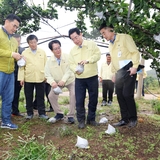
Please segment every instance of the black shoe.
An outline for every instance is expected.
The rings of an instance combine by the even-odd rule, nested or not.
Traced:
[[[62,120],[64,117],[64,115],[59,113],[58,112],[54,118],[56,119],[56,121]]]
[[[117,127],[123,126],[128,124],[129,123],[123,120],[121,120],[117,123],[113,123],[113,126],[119,126]]]
[[[107,106],[107,102],[103,100],[101,106]]]
[[[16,113],[18,114],[12,114],[12,116],[23,117],[24,117],[24,115],[20,113]]]
[[[94,126],[100,126],[98,125],[100,124],[95,121],[88,121],[88,119],[86,124],[88,124]]]
[[[128,127],[130,127],[131,128],[136,126],[137,124],[137,120],[133,120],[129,122]]]
[[[68,123],[73,124],[75,123],[75,121],[73,117],[68,117]]]
[[[83,120],[82,122],[79,122],[78,127],[80,129],[81,129],[85,128],[85,124]]]
[[[49,112],[54,112],[53,108],[51,108],[49,109],[44,111]]]

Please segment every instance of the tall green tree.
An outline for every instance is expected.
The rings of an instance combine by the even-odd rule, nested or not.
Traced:
[[[122,33],[126,33],[131,35],[135,41],[142,55],[146,59],[152,59],[153,61],[151,65],[152,68],[155,68],[158,77],[160,80],[160,44],[154,40],[153,36],[160,34],[160,0],[130,0],[130,4],[123,0],[49,0],[48,6],[57,7],[55,6],[63,7],[67,10],[74,11],[74,10],[78,11],[77,21],[76,19],[77,27],[79,28],[85,33],[87,29],[84,19],[89,18],[92,27],[94,31],[99,28],[100,24],[104,21],[108,24],[112,24],[116,32]],[[97,15],[101,13],[101,16],[97,16]]]
[[[26,4],[26,0],[0,0],[0,24],[2,24],[3,25],[5,18],[8,14],[13,13],[17,15],[21,18],[22,21],[20,29],[17,31],[23,35],[29,33],[33,33],[31,32],[36,31],[40,29],[40,21],[42,20],[41,17],[42,17],[45,19],[58,19],[58,17],[57,10],[52,7],[53,6],[48,6],[46,10],[43,10],[41,6],[39,5],[37,6],[33,4],[34,5],[30,6],[32,9],[29,8],[27,2]],[[38,15],[36,14],[37,12],[38,14]],[[34,10],[35,12],[32,11]],[[41,16],[38,16],[39,15]]]

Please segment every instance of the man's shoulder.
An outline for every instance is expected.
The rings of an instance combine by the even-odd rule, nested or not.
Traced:
[[[37,51],[41,52],[45,52],[44,53],[46,52],[41,48],[40,49],[38,46]]]
[[[87,39],[88,40],[84,40],[84,44],[96,44],[93,40]]]
[[[46,54],[45,50],[41,49],[42,48],[37,48],[37,52],[41,53],[42,54],[46,55]]]
[[[0,31],[1,33],[3,31],[1,26]]]
[[[132,37],[128,34],[122,33],[118,33],[117,36],[117,38],[124,38],[125,39],[127,37]]]

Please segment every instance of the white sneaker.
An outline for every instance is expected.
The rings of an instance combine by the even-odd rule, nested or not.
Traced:
[[[102,106],[106,106],[107,105],[106,101],[102,101],[101,107]]]

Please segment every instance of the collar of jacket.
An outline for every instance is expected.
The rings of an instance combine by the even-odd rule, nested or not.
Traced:
[[[83,40],[81,47],[79,46],[77,46],[77,49],[80,49],[86,46],[87,48],[88,44],[86,40]]]
[[[2,30],[7,34],[9,39],[13,36],[13,34],[9,34],[7,30],[3,27],[2,26]]]

